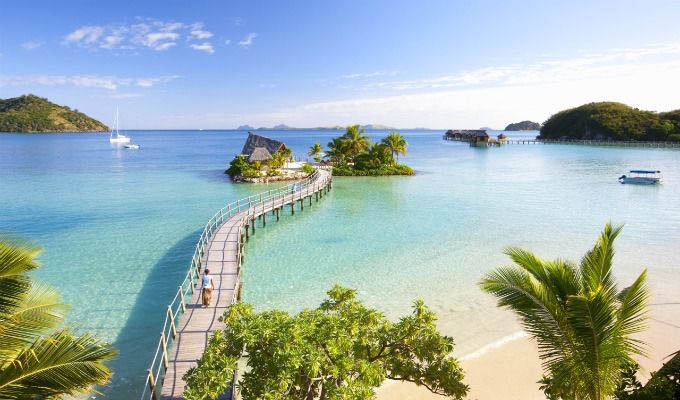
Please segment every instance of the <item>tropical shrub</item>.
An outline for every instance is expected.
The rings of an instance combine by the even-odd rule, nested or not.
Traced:
[[[542,381],[547,396],[552,399],[577,400],[603,400],[613,395],[627,365],[634,362],[632,356],[645,354],[645,344],[632,336],[646,328],[648,292],[644,270],[628,288],[618,290],[613,274],[614,241],[622,229],[607,224],[594,246],[582,259],[579,266],[564,260],[544,261],[529,251],[511,247],[506,252],[516,266],[499,268],[485,276],[480,284],[483,290],[497,297],[499,306],[513,310],[519,317],[525,330],[537,341],[546,376]]]
[[[100,341],[92,333],[74,337],[69,327],[54,329],[62,324],[68,307],[62,303],[58,292],[47,285],[33,281],[28,273],[40,266],[36,258],[41,251],[38,247],[0,237],[0,399],[36,399],[53,398],[87,392],[94,386],[108,383],[111,373],[105,362],[115,356],[116,352],[111,346]]]
[[[456,359],[452,356],[453,340],[440,334],[435,326],[436,315],[420,301],[415,302],[412,313],[392,323],[382,313],[367,307],[357,299],[355,290],[336,286],[328,292],[328,298],[316,309],[303,311],[294,316],[279,310],[254,313],[252,306],[243,303],[231,305],[223,317],[227,327],[214,334],[198,364],[185,375],[187,386],[184,397],[189,400],[214,399],[229,387],[238,360],[246,353],[246,367],[237,384],[243,399],[320,399],[329,400],[352,399],[373,399],[376,389],[387,379],[413,382],[439,394],[455,399],[463,399],[469,388],[462,382],[464,374]]]
[[[618,400],[646,400],[669,399],[680,399],[680,351],[672,355],[670,360],[663,365],[658,371],[654,372],[648,382],[643,386],[639,381],[636,375],[640,366],[636,363],[629,363],[624,370],[622,378],[616,391],[614,398]]]
[[[314,168],[311,165],[307,164],[303,164],[301,168],[302,172],[307,173],[305,174],[310,174],[314,172]]]

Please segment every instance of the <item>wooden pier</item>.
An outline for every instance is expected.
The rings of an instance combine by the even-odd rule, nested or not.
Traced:
[[[141,399],[181,399],[185,388],[184,375],[200,358],[213,332],[225,326],[218,319],[231,304],[240,300],[241,284],[241,267],[244,256],[244,243],[255,233],[258,218],[262,227],[267,225],[267,213],[278,221],[284,212],[284,206],[290,206],[290,212],[294,215],[296,202],[302,211],[306,202],[311,206],[313,198],[318,202],[332,187],[332,178],[329,170],[317,169],[308,179],[246,198],[229,204],[217,212],[208,222],[196,246],[189,270],[174,299],[167,307],[165,320],[154,358],[147,372],[147,379]],[[209,269],[215,285],[212,296],[212,304],[206,308],[202,308],[200,284],[200,277],[205,268]]]

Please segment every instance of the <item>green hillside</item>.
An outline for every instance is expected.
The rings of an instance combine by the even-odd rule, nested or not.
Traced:
[[[543,139],[573,139],[606,140],[664,141],[680,141],[680,110],[662,113],[640,110],[621,103],[611,102],[600,102],[587,104],[574,108],[565,110],[551,116],[542,126],[539,137]]]
[[[534,122],[526,120],[516,123],[512,123],[506,126],[505,131],[514,131],[535,130],[539,130],[541,126],[539,123]]]
[[[53,103],[44,98],[33,95],[26,95],[15,98],[0,99],[0,132],[94,132],[109,131],[108,127],[102,123],[66,106],[61,106]]]

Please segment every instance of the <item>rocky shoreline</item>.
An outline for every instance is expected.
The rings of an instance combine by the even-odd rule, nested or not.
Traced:
[[[291,175],[279,176],[272,176],[250,177],[245,177],[240,175],[236,175],[231,178],[234,183],[266,183],[279,182],[301,180],[307,178],[310,174],[300,172]]]

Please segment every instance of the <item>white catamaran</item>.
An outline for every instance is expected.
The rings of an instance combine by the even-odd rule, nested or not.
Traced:
[[[661,183],[662,179],[660,173],[662,171],[655,170],[629,170],[629,176],[623,175],[619,178],[619,182],[623,184],[634,184],[653,185]]]
[[[130,137],[123,135],[119,134],[119,111],[117,107],[116,111],[115,126],[115,136],[114,134],[114,130],[112,129],[110,133],[110,143],[129,143],[130,141]]]

